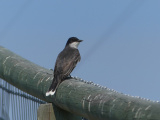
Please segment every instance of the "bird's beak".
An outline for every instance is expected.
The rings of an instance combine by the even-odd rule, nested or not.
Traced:
[[[78,40],[78,42],[82,42],[84,40]]]

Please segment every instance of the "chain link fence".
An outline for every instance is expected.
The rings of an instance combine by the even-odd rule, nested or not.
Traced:
[[[0,120],[37,120],[37,110],[40,104],[44,104],[45,102],[26,93],[13,86],[5,81],[1,79],[0,80]]]

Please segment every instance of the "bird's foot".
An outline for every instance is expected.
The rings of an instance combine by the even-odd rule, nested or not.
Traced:
[[[65,79],[65,80],[68,79],[74,78],[70,75],[68,75]]]

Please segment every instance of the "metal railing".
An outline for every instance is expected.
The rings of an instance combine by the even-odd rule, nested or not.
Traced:
[[[90,82],[75,78],[71,78],[62,82],[59,86],[54,96],[45,96],[46,92],[48,89],[53,79],[53,71],[47,69],[37,65],[31,62],[0,46],[0,78],[1,78],[20,89],[44,101],[53,103],[53,108],[56,112],[54,111],[56,118],[66,120],[67,117],[70,120],[81,120],[81,116],[91,120],[107,120],[105,119],[112,120],[132,120],[130,119],[139,120],[159,120],[160,116],[159,111],[160,113],[160,105],[159,101],[152,101],[145,99],[135,97],[122,94],[108,88],[105,88]],[[23,110],[20,108],[24,107],[27,109],[25,114],[28,119],[32,119],[35,113],[30,111],[31,102],[30,104],[26,98],[26,102],[22,100],[23,107],[20,102],[14,105],[18,108],[11,114],[15,115],[15,119],[22,118],[21,114],[23,114]],[[16,96],[12,97],[12,101],[7,101],[10,99],[3,99],[4,103],[11,103],[18,99],[16,98],[19,94],[15,91]],[[8,113],[9,109],[8,108],[4,109],[3,106],[1,111],[4,115]],[[2,96],[7,96],[8,92]],[[5,114],[4,110],[8,110]],[[4,86],[7,88],[7,85]],[[21,112],[14,112],[19,111]]]
[[[0,80],[0,120],[37,120],[37,110],[40,104],[44,104],[45,102],[26,93],[13,86],[5,81],[1,79]]]

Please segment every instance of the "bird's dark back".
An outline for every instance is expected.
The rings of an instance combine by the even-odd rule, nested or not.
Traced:
[[[64,50],[60,52],[57,58],[54,71],[54,76],[60,75],[63,78],[67,77],[69,74],[70,76],[70,74],[75,67],[78,61],[80,61],[81,57],[80,56],[79,50],[74,48],[66,47],[63,49]]]

